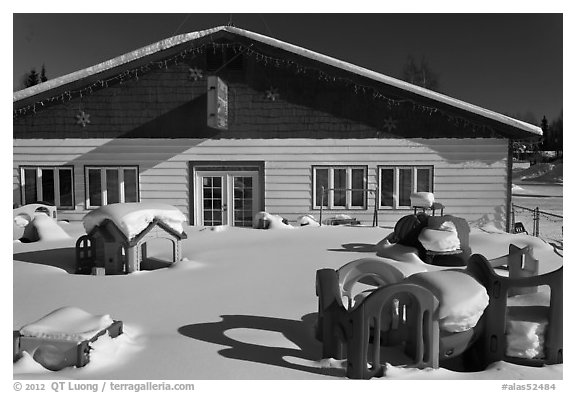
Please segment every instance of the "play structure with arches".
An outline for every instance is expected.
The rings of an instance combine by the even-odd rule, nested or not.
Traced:
[[[538,272],[539,262],[533,257],[531,247],[520,248],[510,243],[508,255],[490,260],[479,254],[470,255],[465,266],[447,268],[423,263],[418,267],[427,266],[427,271],[405,272],[381,258],[364,258],[350,262],[337,269],[319,269],[316,274],[316,294],[318,298],[318,316],[316,336],[322,343],[322,358],[346,359],[346,374],[348,378],[365,379],[384,375],[385,363],[420,368],[433,368],[444,367],[461,371],[478,371],[499,360],[530,366],[563,363],[563,267],[543,275]]]

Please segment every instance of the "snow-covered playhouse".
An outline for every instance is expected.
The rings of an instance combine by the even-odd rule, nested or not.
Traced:
[[[76,243],[77,273],[91,274],[115,274],[130,273],[141,270],[147,264],[146,269],[182,260],[182,251],[181,240],[187,237],[182,225],[186,218],[179,210],[171,206],[160,204],[150,204],[130,203],[128,204],[112,204],[93,211],[86,215],[83,221],[87,234],[80,237]],[[172,259],[168,261],[150,261],[147,257],[147,243],[156,239],[164,239],[172,243]]]
[[[162,202],[180,209],[192,225],[227,225],[251,227],[255,213],[265,210],[294,222],[300,215],[318,215],[322,206],[325,216],[346,214],[366,224],[372,221],[376,209],[380,224],[392,224],[411,211],[410,196],[413,192],[432,192],[448,213],[472,221],[488,217],[510,227],[512,163],[512,141],[540,136],[540,128],[465,102],[278,40],[228,25],[172,37],[87,68],[13,93],[13,178],[14,202],[23,205],[41,200],[56,204],[59,218],[78,222],[90,210],[116,202]]]

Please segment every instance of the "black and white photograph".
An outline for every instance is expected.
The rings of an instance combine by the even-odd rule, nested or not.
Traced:
[[[487,390],[558,390],[567,376],[563,372],[563,76],[565,16],[562,9],[508,12],[387,12],[385,7],[347,12],[300,8],[295,12],[260,12],[254,7],[196,13],[192,2],[178,11],[118,12],[111,6],[96,12],[66,10],[35,12],[33,8],[13,12],[12,173],[13,238],[12,295],[13,362],[11,374],[14,391],[215,390],[209,381],[269,381],[266,390],[279,388],[278,381],[338,381],[336,388],[349,391],[351,380],[369,380],[400,388],[398,381],[492,380]]]

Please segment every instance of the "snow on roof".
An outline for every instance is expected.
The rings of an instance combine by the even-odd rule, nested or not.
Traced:
[[[147,228],[150,223],[157,219],[161,221],[176,232],[183,233],[183,224],[187,219],[180,210],[173,206],[160,203],[118,203],[103,206],[86,214],[83,219],[83,223],[86,233],[90,233],[93,229],[107,219],[113,221],[118,228],[130,240],[138,235]]]
[[[58,309],[50,313],[36,321],[26,325],[20,329],[20,334],[24,336],[54,339],[60,339],[78,342],[91,339],[100,331],[110,326],[115,321],[108,315],[93,315],[79,308],[67,306]]]
[[[230,26],[220,26],[210,29],[178,35],[155,43],[85,69],[68,74],[13,93],[13,101],[15,102],[49,90],[116,67],[172,47],[216,33],[220,31],[224,31],[251,39],[340,69],[401,89],[405,91],[473,113],[528,132],[537,135],[542,135],[541,128],[533,125],[469,103],[409,83],[350,63],[346,62],[291,44],[253,32]]]

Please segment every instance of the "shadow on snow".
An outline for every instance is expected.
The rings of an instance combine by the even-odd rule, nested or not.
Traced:
[[[344,370],[321,367],[319,360],[322,352],[322,344],[314,338],[314,325],[316,321],[316,313],[311,313],[303,316],[301,320],[293,320],[258,316],[240,315],[221,315],[222,320],[218,322],[196,324],[183,326],[178,329],[179,333],[187,337],[215,344],[230,347],[217,351],[222,357],[277,366],[316,374],[344,376]],[[260,345],[251,343],[242,342],[229,337],[225,333],[230,330],[243,328],[282,333],[285,338],[295,344],[300,349]],[[291,362],[286,359],[300,359],[298,363]]]
[[[76,270],[76,252],[75,248],[69,247],[65,248],[42,250],[19,253],[13,255],[14,260],[30,263],[55,267],[64,270],[70,274],[75,274]]]

